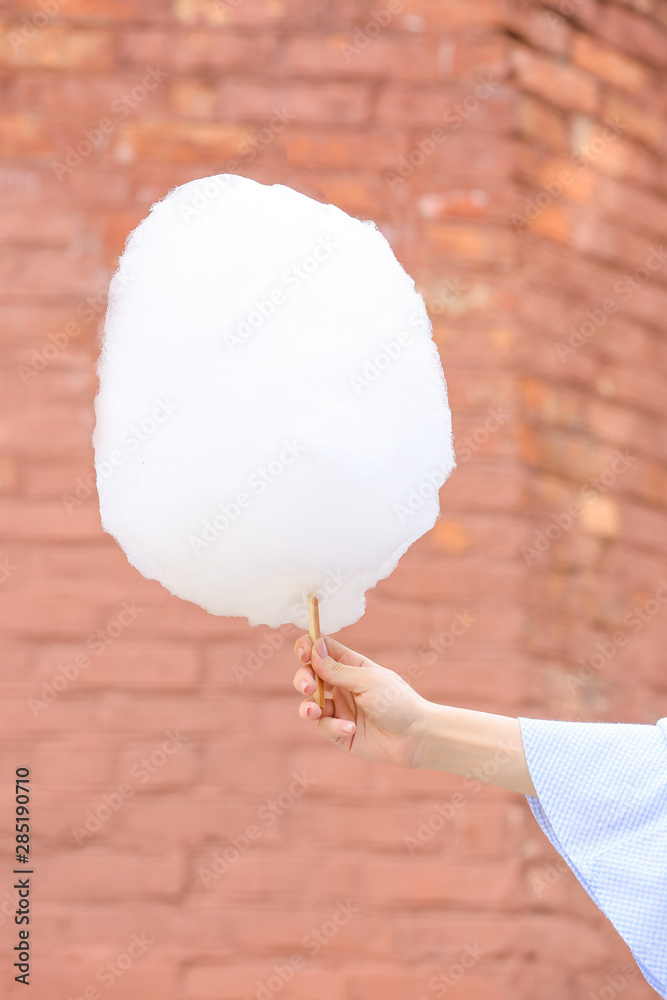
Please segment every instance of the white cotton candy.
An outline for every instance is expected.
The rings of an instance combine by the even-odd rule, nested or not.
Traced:
[[[216,615],[246,616],[252,625],[307,624],[306,594],[319,597],[322,630],[329,634],[358,619],[365,608],[365,591],[387,576],[408,547],[434,524],[439,512],[438,490],[455,466],[445,383],[424,302],[376,227],[280,185],[266,186],[236,175],[220,175],[183,184],[161,201],[131,235],[111,285],[96,401],[95,462],[103,528],[117,539],[131,563],[147,577]]]

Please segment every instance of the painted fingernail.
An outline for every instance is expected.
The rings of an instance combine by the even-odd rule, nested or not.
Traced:
[[[308,680],[304,680],[300,683],[299,688],[302,693],[306,693],[308,688]]]
[[[322,658],[326,658],[328,655],[325,639],[321,638],[316,641],[315,648],[318,654]]]
[[[345,734],[350,734],[354,732],[355,728],[355,724],[350,721],[345,721],[340,724],[341,733],[342,732]]]

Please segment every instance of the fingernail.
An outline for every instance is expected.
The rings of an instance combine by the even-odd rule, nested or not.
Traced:
[[[318,654],[322,658],[326,658],[328,655],[326,644],[324,639],[320,637],[315,644],[315,648]]]
[[[308,688],[308,682],[307,680],[303,680],[300,684],[299,686],[302,693],[306,693]]]
[[[346,734],[350,734],[354,732],[355,728],[355,724],[350,721],[345,721],[340,724],[341,733],[342,732]]]

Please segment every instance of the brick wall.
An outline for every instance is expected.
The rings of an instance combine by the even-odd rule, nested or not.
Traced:
[[[296,719],[291,648],[296,629],[254,630],[176,600],[137,574],[99,526],[90,441],[97,337],[108,281],[127,233],[169,188],[197,176],[232,169],[265,182],[279,181],[379,223],[428,302],[450,387],[460,467],[443,491],[443,518],[370,596],[367,613],[342,640],[402,672],[429,698],[514,715],[650,722],[667,713],[664,671],[667,521],[666,273],[661,241],[667,219],[666,118],[667,2],[568,0],[546,5],[495,0],[340,0],[66,0],[5,0],[0,48],[0,113],[4,155],[0,168],[0,291],[2,416],[0,424],[1,832],[8,849],[13,837],[12,787],[16,767],[31,767],[35,838],[33,995],[42,1000],[103,997],[217,1000],[281,995],[296,1000],[416,1000],[452,994],[458,1000],[575,1000],[621,993],[632,1000],[652,997],[619,940],[545,841],[520,797],[443,775],[394,771],[341,756]],[[2,996],[23,995],[12,983],[13,894],[6,864],[1,891]]]

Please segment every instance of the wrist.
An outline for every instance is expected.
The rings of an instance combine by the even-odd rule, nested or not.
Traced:
[[[418,768],[444,771],[474,778],[480,782],[492,784],[528,795],[536,794],[528,768],[522,742],[520,725],[517,719],[427,702],[424,707],[422,737],[416,751],[413,766]]]
[[[445,760],[450,736],[448,724],[448,716],[453,710],[446,706],[424,700],[420,738],[415,750],[412,766],[415,769],[423,769],[446,770]]]

